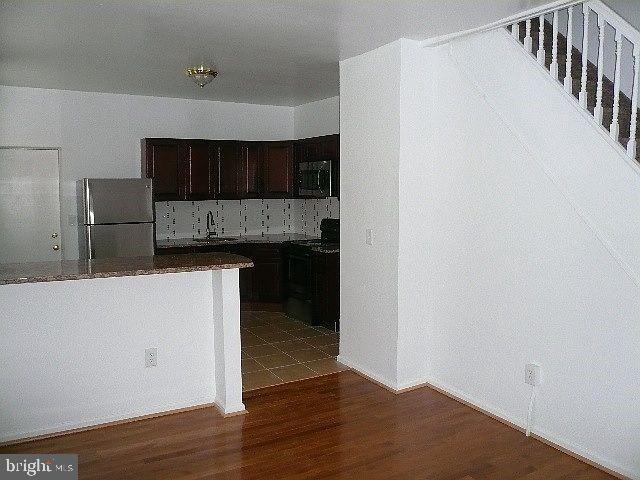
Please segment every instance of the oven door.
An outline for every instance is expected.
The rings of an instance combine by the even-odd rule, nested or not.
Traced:
[[[299,164],[299,195],[303,196],[320,197],[327,197],[331,196],[332,189],[331,180],[331,161],[318,161],[316,162],[303,162]]]
[[[311,264],[309,252],[295,251],[290,251],[288,255],[288,270],[287,283],[288,291],[290,296],[301,300],[310,301],[311,293],[310,282],[311,278],[310,273]]]

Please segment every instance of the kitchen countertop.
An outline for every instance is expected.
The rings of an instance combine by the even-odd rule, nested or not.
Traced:
[[[45,282],[100,278],[200,271],[253,267],[253,262],[249,259],[239,255],[217,252],[210,253],[173,255],[163,255],[144,257],[99,259],[89,260],[74,260],[39,262],[11,263],[0,264],[0,285]]]
[[[219,240],[226,237],[213,237],[207,241],[198,241],[191,238],[165,239],[157,240],[156,244],[158,249],[169,248],[185,248],[199,246],[203,247],[208,246],[218,246],[244,244],[279,243],[298,241],[320,241],[319,237],[302,234],[269,234],[265,235],[258,235],[234,236],[232,240]],[[333,246],[313,245],[309,247],[313,252],[325,253],[339,253],[339,247]]]
[[[224,236],[220,237],[213,237],[207,241],[198,241],[191,238],[163,239],[157,240],[156,244],[158,248],[192,247],[195,246],[228,245],[250,243],[281,243],[293,241],[319,240],[319,237],[302,234],[268,234],[264,235],[230,236],[234,239],[221,241],[220,238],[225,238]]]

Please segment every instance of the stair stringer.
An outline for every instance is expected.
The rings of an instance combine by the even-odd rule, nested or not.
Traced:
[[[453,42],[449,46],[451,57],[457,67],[509,129],[508,134],[515,136],[569,203],[576,213],[633,281],[640,288],[640,165],[626,155],[623,147],[612,139],[561,85],[502,28]]]

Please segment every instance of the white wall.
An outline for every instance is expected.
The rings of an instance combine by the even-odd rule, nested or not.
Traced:
[[[530,391],[522,381],[525,362],[540,363],[544,375],[534,408],[533,431],[602,465],[640,479],[639,439],[640,403],[636,394],[640,385],[640,352],[638,258],[640,243],[638,169],[625,161],[594,126],[574,106],[576,102],[548,80],[503,32],[495,32],[457,43],[450,58],[445,46],[436,76],[437,119],[433,142],[431,194],[434,206],[428,212],[430,258],[422,258],[431,278],[432,319],[429,338],[424,345],[430,352],[432,382],[519,425],[524,425]]]
[[[535,403],[532,431],[620,473],[640,479],[640,402],[636,394],[640,387],[640,180],[639,171],[576,106],[576,102],[535,65],[502,29],[431,50],[414,49],[403,40],[341,63],[342,232],[341,243],[341,360],[395,389],[429,382],[523,427],[531,390],[524,383],[524,365],[529,362],[541,364],[543,380]],[[374,227],[374,246],[364,246],[364,229]]]
[[[621,16],[628,22],[637,29],[640,30],[640,8],[638,8],[637,0],[603,0],[603,2]]]
[[[0,363],[3,367],[0,380],[0,441],[74,428],[212,402],[216,399],[214,353],[214,315],[212,299],[212,272],[184,273],[0,286]],[[150,347],[158,348],[158,366],[151,368],[144,367],[144,349]]]
[[[425,316],[429,304],[423,293],[428,283],[421,266],[415,264],[415,252],[424,250],[424,232],[420,225],[416,229],[415,212],[425,205],[426,193],[422,188],[427,180],[427,172],[422,163],[416,165],[416,155],[426,155],[431,99],[427,70],[420,54],[423,50],[419,42],[402,39],[369,53],[341,62],[341,245],[341,360],[395,389],[400,389],[424,380],[428,358],[423,342],[427,334]],[[366,245],[366,229],[372,229],[372,245]]]
[[[140,177],[140,139],[146,137],[162,137],[260,140],[290,139],[294,136],[293,108],[179,99],[10,87],[0,86],[0,103],[2,110],[0,121],[0,145],[60,147],[61,180],[63,196],[61,200],[64,257],[77,258],[77,233],[75,224],[75,180],[85,177]]]
[[[385,383],[395,385],[397,380],[398,292],[398,166],[400,139],[400,89],[401,41],[397,41],[340,63],[340,133],[341,165],[340,170],[341,214],[341,289],[340,312],[341,321],[340,358]],[[373,229],[373,245],[365,245],[365,229]]]
[[[297,106],[294,109],[294,124],[295,138],[298,139],[339,133],[340,111],[340,100],[338,96],[325,99]]]
[[[402,52],[400,96],[401,109],[400,122],[399,180],[398,284],[398,338],[397,379],[395,389],[406,388],[423,382],[428,373],[430,358],[428,349],[424,348],[424,340],[428,338],[429,314],[431,303],[428,292],[430,275],[424,269],[424,265],[415,259],[427,257],[430,247],[427,240],[430,228],[422,219],[422,212],[431,205],[430,192],[426,187],[431,177],[430,163],[419,160],[426,158],[431,147],[430,137],[435,119],[433,112],[435,101],[431,79],[433,75],[431,68],[433,61],[425,60],[424,55],[431,55],[432,51],[423,49],[420,43],[402,39]]]

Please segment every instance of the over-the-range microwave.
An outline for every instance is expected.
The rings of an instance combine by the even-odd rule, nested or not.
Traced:
[[[300,196],[317,197],[330,197],[332,193],[332,162],[329,160],[321,161],[303,162],[299,163],[298,192]]]

